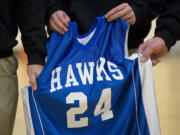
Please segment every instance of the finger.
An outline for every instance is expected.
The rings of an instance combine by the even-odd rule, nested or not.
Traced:
[[[56,15],[53,19],[53,21],[59,29],[60,29],[65,32],[67,32],[67,30],[66,26],[63,25],[61,21],[62,19],[60,21]]]
[[[157,61],[160,62],[161,62],[161,58],[157,58]]]
[[[131,8],[127,7],[129,8],[126,8],[122,10],[117,12],[108,18],[107,21],[110,22],[118,18],[122,18],[122,17],[127,15],[131,12]]]
[[[144,54],[143,53],[145,48],[144,44],[141,44],[138,49],[138,53]]]
[[[132,12],[128,14],[126,14],[126,15],[121,17],[121,19],[126,20],[124,21],[128,20],[132,20],[130,19],[134,18],[134,13]]]
[[[63,15],[65,19],[67,22],[67,23],[70,22],[70,18],[65,12]]]
[[[152,53],[153,52],[151,47],[150,46],[146,46],[146,48],[145,48],[141,58],[141,62],[143,63],[147,61],[150,57]]]
[[[50,26],[52,29],[53,30],[54,30],[63,35],[66,33],[60,29],[56,26],[52,20],[50,20]]]
[[[57,16],[60,21],[66,28],[66,30],[69,25],[68,24],[68,20],[66,19],[65,18],[66,15],[63,15],[57,14]]]
[[[155,66],[159,63],[161,62],[161,58],[151,58],[152,64],[154,66]]]
[[[59,20],[57,16],[54,16],[52,19],[53,23],[60,29],[64,32],[67,32],[67,28],[62,24],[61,20]]]
[[[156,60],[152,60],[152,66],[156,66],[160,61]]]
[[[53,21],[50,21],[50,25],[52,30],[54,30],[63,35],[64,35],[65,32],[60,29],[55,25]]]
[[[31,74],[30,77],[30,83],[33,90],[36,90],[37,89],[37,85],[36,78],[35,74]]]
[[[114,8],[107,13],[105,17],[107,18],[105,19],[109,19],[110,16],[111,18],[111,16],[119,11],[123,10],[125,7],[123,4],[121,5],[120,5]]]
[[[124,20],[131,25],[134,25],[135,23],[135,18],[131,18],[129,19],[122,19]]]
[[[42,70],[43,69],[40,69],[36,70],[36,74],[35,72],[36,77],[39,76]]]

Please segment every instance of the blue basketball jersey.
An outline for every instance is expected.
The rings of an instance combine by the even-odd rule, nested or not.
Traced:
[[[115,135],[160,135],[160,129],[156,101],[153,82],[152,68],[150,60],[144,64],[140,63],[139,60],[140,56],[137,54],[128,57],[127,40],[129,25],[121,19],[108,23],[104,17],[98,17],[95,20],[90,30],[85,35],[78,35],[77,22],[70,22],[68,32],[63,36],[54,31],[47,43],[47,62],[44,69],[37,79],[38,85],[38,89],[33,92],[30,86],[23,89],[22,91],[27,130],[27,134],[32,135]]]

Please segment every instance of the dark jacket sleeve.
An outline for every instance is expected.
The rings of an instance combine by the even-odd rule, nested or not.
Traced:
[[[21,32],[21,36],[25,52],[26,52],[28,59],[28,64],[41,64],[41,65],[45,64],[46,49],[45,45],[46,41],[45,22],[44,15],[44,11],[43,0],[16,0],[16,5],[15,9],[16,13],[15,14],[17,23]]]
[[[130,4],[134,12],[136,17],[136,21],[135,25],[139,25],[139,26],[143,24],[144,24],[144,25],[149,23],[159,15],[161,8],[161,7],[165,1],[166,0],[132,0]]]
[[[167,0],[167,1],[164,6],[159,17],[158,17],[156,26],[155,35],[155,36],[160,37],[165,41],[168,48],[169,49],[174,45],[177,40],[180,40],[180,0]]]
[[[62,10],[62,6],[60,2],[60,0],[44,0],[45,8],[45,16],[46,24],[48,25],[49,24],[49,20],[51,15],[58,10]]]

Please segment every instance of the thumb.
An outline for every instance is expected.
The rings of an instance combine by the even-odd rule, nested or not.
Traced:
[[[151,47],[149,45],[145,45],[144,52],[143,53],[140,61],[143,63],[145,63],[150,57],[153,51]]]
[[[67,22],[67,24],[70,20],[70,17],[64,12],[63,16],[64,18]]]
[[[140,44],[138,48],[138,53],[139,53],[143,54],[145,47],[145,45],[144,44]]]
[[[31,86],[34,91],[37,89],[37,85],[36,78],[35,74],[31,74],[30,78],[30,82]]]

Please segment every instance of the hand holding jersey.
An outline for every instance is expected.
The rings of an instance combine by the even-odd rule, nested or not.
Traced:
[[[164,40],[162,38],[158,37],[154,37],[154,38],[148,40],[143,43],[139,46],[138,52],[142,54],[141,62],[143,62],[143,63],[147,61],[150,57],[152,61],[152,63],[153,67],[154,66],[158,64],[161,60],[160,58],[166,54],[167,52],[168,54],[168,49],[166,44]]]
[[[34,64],[32,65],[28,65],[27,67],[27,71],[30,81],[31,86],[33,90],[36,90],[37,88],[37,83],[36,79],[38,75],[39,77],[39,75],[43,69],[44,67],[44,65],[40,65]]]
[[[118,6],[114,8],[106,14],[106,18],[108,22],[110,22],[119,18],[120,18],[125,21],[131,25],[134,25],[136,21],[136,17],[133,10],[128,3],[124,3],[122,4],[121,4]]]
[[[132,9],[129,5],[130,4],[124,3],[114,8],[106,14],[106,18],[108,22],[110,22],[119,18],[121,18],[121,19],[126,21],[127,22],[132,25],[134,25],[136,21],[136,18],[134,13]],[[69,27],[68,22],[70,21],[70,17],[63,11],[61,10],[59,10],[57,11],[51,15],[49,23],[51,31],[52,30],[54,30],[63,35],[64,35],[66,31],[67,33],[68,25]]]
[[[145,62],[150,58],[151,58],[153,66],[160,62],[160,58],[168,52],[168,49],[163,39],[159,38],[160,37],[156,37],[154,38],[149,40],[140,45],[138,50],[139,50],[138,52],[143,54],[142,56],[141,62]],[[136,17],[133,10],[128,3],[124,3],[122,4],[121,4],[109,11],[105,16],[108,22],[110,22],[119,18],[126,21],[127,22],[131,25],[134,25],[136,21]],[[69,16],[63,11],[55,11],[57,12],[53,13],[51,17],[49,22],[50,28],[51,30],[55,30],[59,33],[63,35],[67,32],[68,27],[68,23],[70,20]]]
[[[50,28],[51,30],[55,30],[59,33],[63,35],[65,34],[66,31],[67,33],[68,25],[69,27],[68,23],[70,20],[69,16],[63,11],[59,10],[52,14],[49,22]]]

